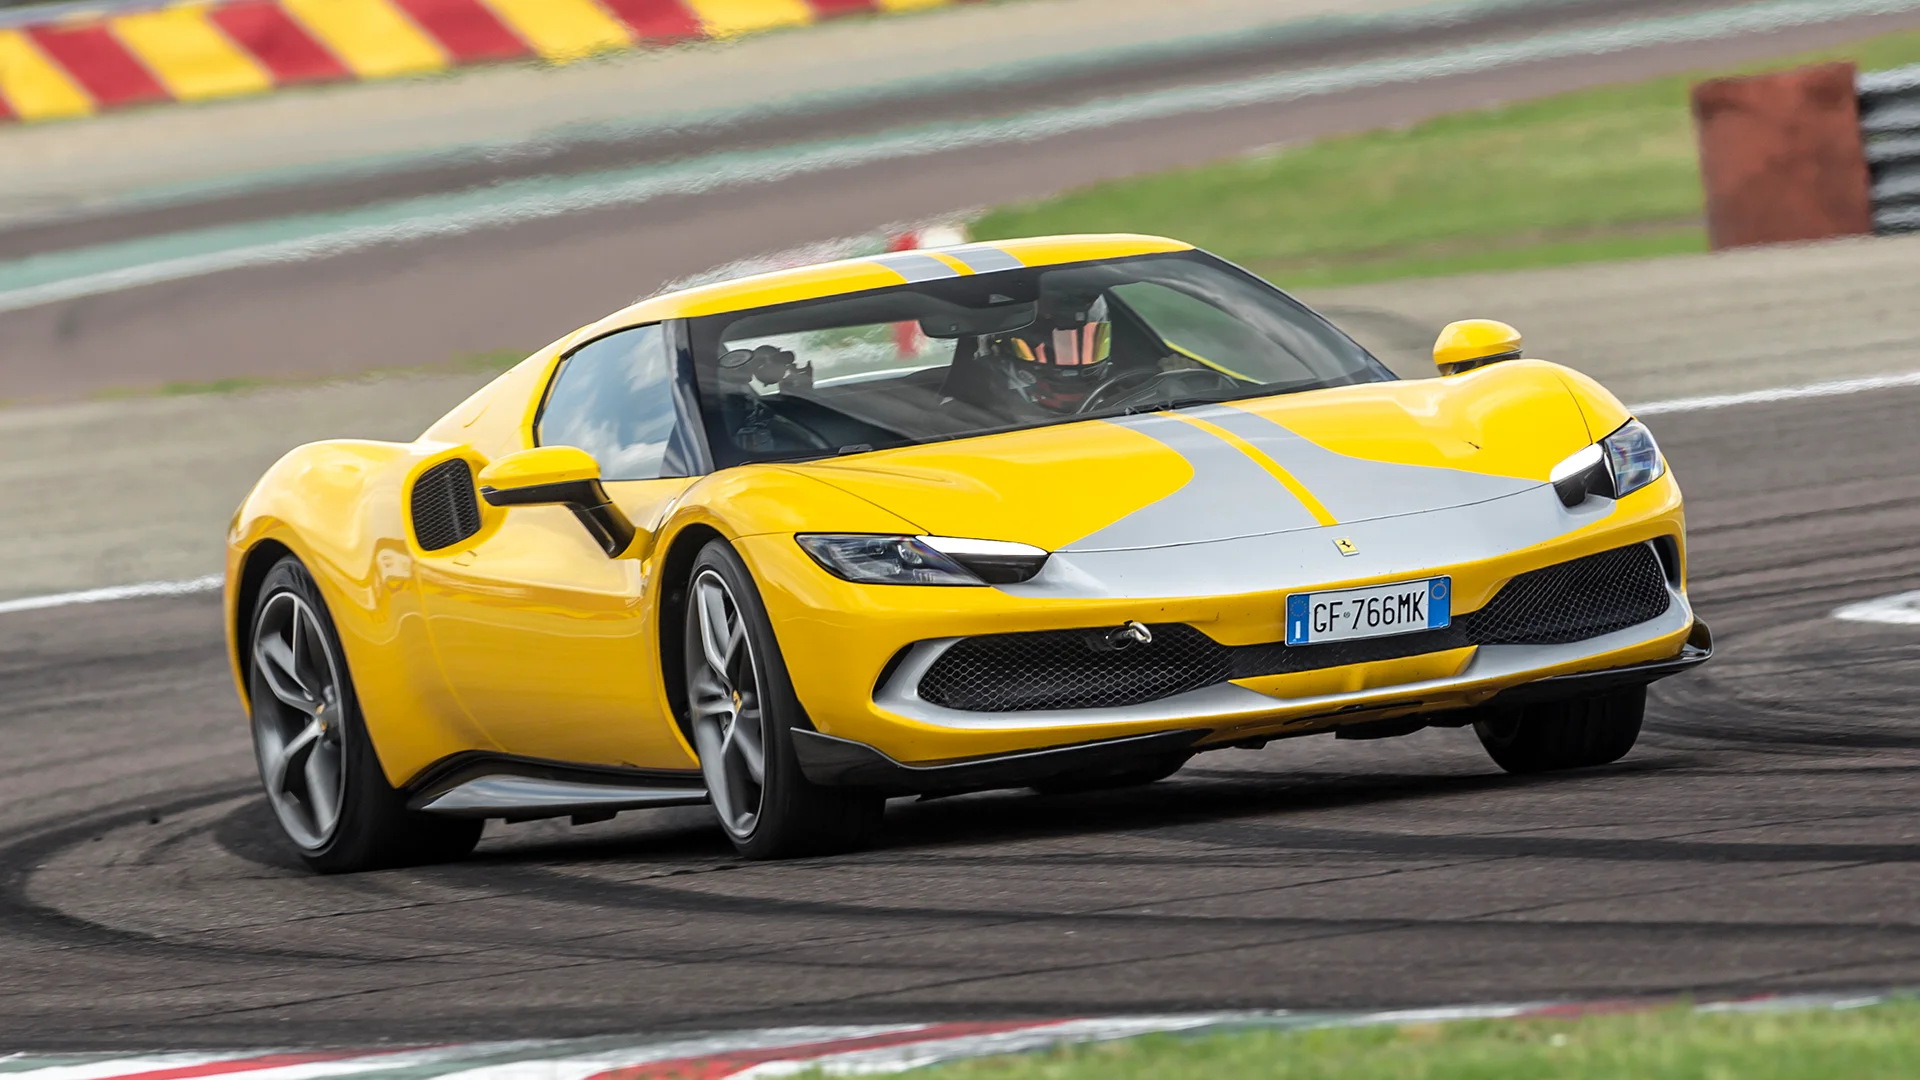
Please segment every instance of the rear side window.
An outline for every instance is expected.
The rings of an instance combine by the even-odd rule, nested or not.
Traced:
[[[575,351],[563,362],[536,427],[536,441],[542,446],[565,445],[583,449],[597,460],[604,480],[638,480],[690,475],[686,439],[672,387],[672,352],[662,326],[652,325],[623,331],[597,340]]]

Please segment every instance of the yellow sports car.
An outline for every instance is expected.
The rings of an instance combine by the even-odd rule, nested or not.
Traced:
[[[410,444],[336,440],[296,448],[261,478],[230,527],[226,596],[231,656],[269,802],[284,832],[314,869],[338,871],[456,857],[472,849],[486,818],[600,820],[627,809],[708,802],[739,852],[756,859],[848,849],[872,837],[888,797],[1018,787],[1065,791],[1146,783],[1169,775],[1196,753],[1315,733],[1369,739],[1470,724],[1501,768],[1531,772],[1610,763],[1636,742],[1648,683],[1708,659],[1712,641],[1686,599],[1682,497],[1651,434],[1608,392],[1576,371],[1522,357],[1513,328],[1477,320],[1448,327],[1435,351],[1442,378],[1403,381],[1314,312],[1259,279],[1187,244],[1144,236],[1072,236],[895,253],[745,278],[650,298],[560,339],[481,389]]]

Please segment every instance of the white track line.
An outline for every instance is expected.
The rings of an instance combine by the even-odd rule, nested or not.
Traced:
[[[189,1068],[261,1056],[272,1051],[236,1051],[225,1053],[178,1053],[120,1058],[106,1058],[69,1065],[10,1071],[3,1074],[11,1080],[100,1080],[145,1072]],[[28,1055],[9,1055],[10,1059]]]
[[[1848,395],[1872,390],[1907,387],[1920,387],[1920,371],[1892,375],[1861,377],[1794,386],[1735,393],[1663,400],[1628,407],[1637,416],[1698,412],[1745,405],[1762,404],[1794,400]]]
[[[230,1063],[238,1067],[206,1074],[205,1080],[320,1080],[369,1072],[420,1069],[488,1054],[536,1051],[555,1045],[549,1040],[526,1040],[449,1046],[420,1050],[348,1052],[314,1061],[274,1065],[270,1059],[280,1054],[300,1055],[300,1051],[272,1051],[206,1056],[199,1060],[180,1060],[179,1056],[116,1059],[6,1073],[8,1080],[114,1080],[153,1071]],[[257,1058],[264,1059],[258,1067],[247,1067]]]
[[[1914,591],[1844,606],[1834,612],[1833,617],[1840,620],[1895,625],[1920,625],[1920,591]]]
[[[0,602],[0,614],[138,598],[178,596],[217,591],[224,585],[222,575],[210,575],[183,581],[157,581],[11,600]]]
[[[1849,395],[1880,389],[1920,387],[1920,371],[1894,375],[1856,378],[1730,394],[1668,399],[1628,407],[1637,416],[1665,415],[1707,411],[1739,406]],[[150,582],[26,598],[0,602],[0,615],[68,606],[140,598],[190,595],[220,590],[224,581],[219,574],[184,581]],[[1904,622],[1908,619],[1894,616],[1840,615],[1835,616],[1859,621]],[[1870,605],[1855,605],[1842,611],[1864,609]],[[1920,609],[1911,621],[1920,622]],[[849,245],[856,240],[838,242]]]
[[[1258,1020],[1268,1013],[1223,1013],[1179,1016],[1131,1017],[1061,1021],[1008,1031],[950,1037],[883,1048],[808,1055],[756,1064],[731,1075],[729,1080],[762,1080],[815,1073],[826,1076],[887,1075],[963,1059],[1029,1053],[1046,1050],[1058,1045],[1120,1040],[1151,1034],[1174,1033],[1246,1020]]]

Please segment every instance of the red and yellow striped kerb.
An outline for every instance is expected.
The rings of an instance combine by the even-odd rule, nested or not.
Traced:
[[[45,120],[89,115],[102,110],[166,101],[194,101],[253,94],[305,83],[386,78],[434,72],[462,65],[526,58],[563,62],[606,51],[695,39],[730,37],[842,16],[940,7],[965,0],[205,0],[0,30],[0,120]]]

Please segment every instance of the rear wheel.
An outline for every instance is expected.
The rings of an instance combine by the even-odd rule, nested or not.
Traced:
[[[457,859],[476,846],[484,821],[439,818],[407,810],[403,795],[389,785],[363,724],[334,624],[311,576],[295,558],[286,557],[270,569],[263,581],[251,622],[249,692],[256,757],[268,801],[282,831],[310,867],[325,874]]]
[[[1507,772],[1519,774],[1598,766],[1618,760],[1632,749],[1642,727],[1647,688],[1640,686],[1586,697],[1493,710],[1473,725],[1477,735],[1494,762]]]
[[[728,543],[716,539],[700,552],[690,574],[684,630],[684,653],[690,731],[717,818],[739,853],[756,860],[842,852],[867,845],[876,834],[884,811],[884,797],[867,792],[818,786],[804,778],[789,735],[803,717],[768,619],[747,568]]]

